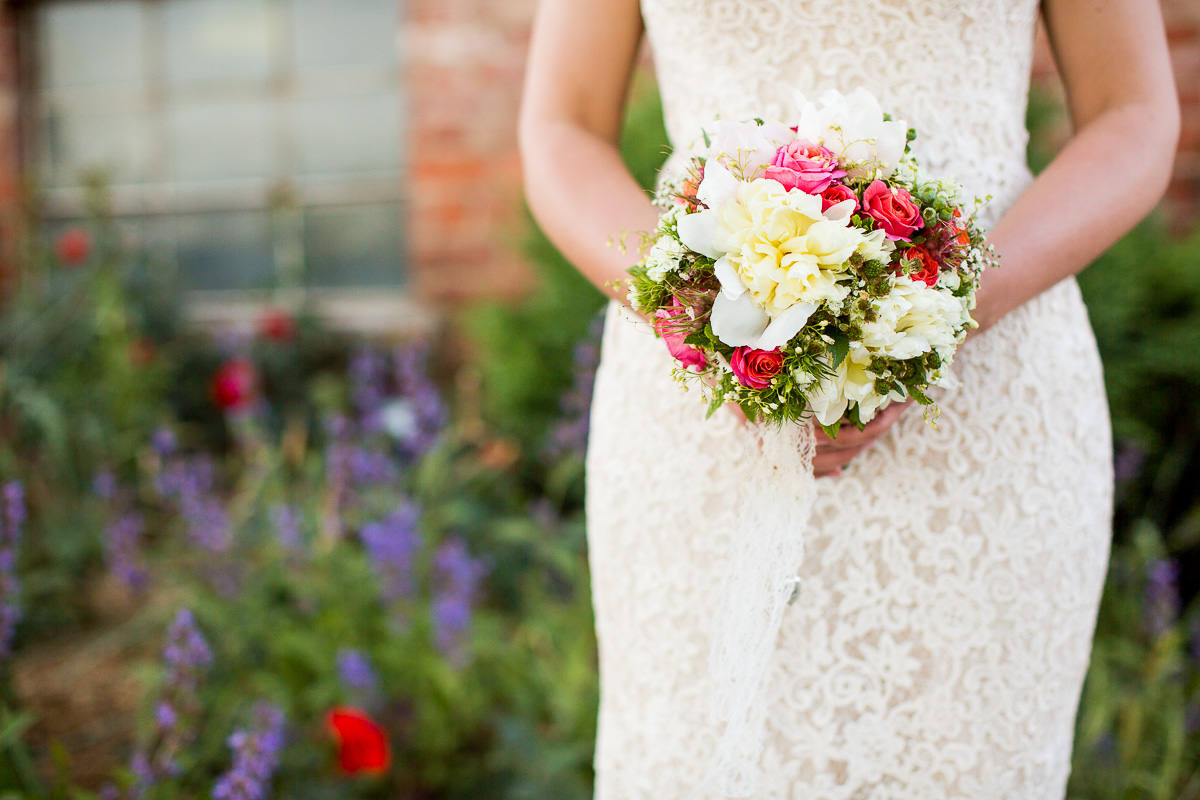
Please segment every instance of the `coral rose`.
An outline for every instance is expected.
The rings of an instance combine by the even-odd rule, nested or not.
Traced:
[[[735,349],[730,360],[731,367],[737,380],[745,387],[755,389],[765,389],[770,385],[771,379],[781,371],[783,363],[783,355],[779,348],[768,351],[754,349],[743,346]]]
[[[389,740],[384,729],[360,710],[348,707],[334,708],[327,714],[326,724],[336,741],[340,768],[348,774],[370,774],[379,775],[387,772],[391,762],[391,752]]]
[[[919,281],[931,287],[937,284],[940,268],[938,262],[926,248],[920,245],[913,245],[901,252],[903,258],[918,261],[921,265],[920,269],[909,274],[913,281]]]
[[[862,206],[865,213],[875,220],[889,239],[908,241],[913,233],[924,226],[921,214],[908,191],[899,187],[888,187],[883,181],[877,180],[871,183],[863,193]]]
[[[821,194],[835,179],[847,175],[844,170],[839,169],[836,155],[828,148],[806,141],[791,141],[777,150],[773,164],[766,169],[764,177],[777,181],[787,189],[798,189],[810,194]]]

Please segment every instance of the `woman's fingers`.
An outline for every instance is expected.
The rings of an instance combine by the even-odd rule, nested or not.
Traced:
[[[834,476],[840,473],[842,468],[855,457],[870,446],[870,442],[854,448],[847,449],[818,451],[813,460],[813,470],[816,477]]]
[[[891,426],[908,407],[909,402],[892,404],[878,414],[860,430],[852,424],[844,424],[839,431],[836,439],[830,437],[818,426],[814,426],[818,449],[845,449],[854,448],[864,443],[872,442]]]
[[[909,403],[891,404],[860,430],[851,425],[843,426],[836,439],[829,437],[819,427],[815,427],[816,443],[816,451],[813,463],[814,475],[818,477],[835,477],[841,474],[842,468],[855,457],[868,448],[889,428],[895,423],[908,407]]]

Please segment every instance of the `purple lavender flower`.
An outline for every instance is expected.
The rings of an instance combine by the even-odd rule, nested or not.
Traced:
[[[94,494],[101,499],[111,501],[116,497],[119,487],[116,477],[111,470],[106,469],[102,469],[94,475],[92,483],[92,489]]]
[[[1105,731],[1096,741],[1094,745],[1095,752],[1100,762],[1107,765],[1113,765],[1118,761],[1117,744],[1117,740],[1114,734],[1110,731]]]
[[[139,592],[146,588],[147,574],[141,563],[141,542],[145,527],[144,517],[139,513],[131,512],[121,516],[106,526],[104,534],[104,546],[109,567],[114,576],[131,589]]]
[[[394,354],[395,373],[398,395],[383,411],[384,427],[395,440],[402,455],[409,460],[415,460],[432,448],[447,420],[447,412],[436,386],[429,378],[427,367],[429,348],[428,342],[418,341],[398,348]]]
[[[1181,604],[1178,587],[1178,568],[1174,561],[1167,559],[1160,559],[1151,563],[1146,570],[1147,583],[1143,600],[1143,624],[1146,631],[1153,637],[1157,637],[1166,631],[1175,621],[1179,614]]]
[[[360,537],[379,580],[381,594],[384,600],[389,602],[404,598],[413,592],[412,570],[414,558],[420,543],[419,523],[422,509],[413,501],[406,501],[383,520],[367,524],[360,530]]]
[[[270,516],[277,540],[284,549],[290,552],[300,552],[304,546],[304,539],[301,530],[301,515],[295,506],[281,504],[273,507],[270,511]]]
[[[393,459],[386,454],[362,448],[355,448],[349,452],[348,464],[352,481],[358,486],[376,486],[385,485],[395,480],[398,474],[398,468]]]
[[[2,491],[3,506],[0,510],[0,657],[10,656],[12,643],[16,628],[22,617],[22,612],[19,602],[20,584],[16,574],[17,559],[26,515],[25,499],[23,486],[19,481],[13,480],[4,484]]]
[[[582,459],[586,451],[589,427],[589,418],[595,373],[599,363],[600,349],[599,343],[603,328],[603,317],[597,317],[590,327],[587,337],[576,345],[573,352],[573,382],[571,388],[561,397],[560,404],[562,416],[549,433],[548,453],[553,459],[569,455]]]
[[[172,705],[167,700],[161,700],[155,708],[155,718],[157,726],[163,730],[168,730],[174,728],[178,721],[178,717]]]
[[[340,679],[344,686],[352,692],[361,695],[372,695],[378,690],[378,678],[368,656],[361,651],[352,649],[342,649],[337,655],[337,666]]]
[[[249,728],[235,731],[226,742],[233,752],[233,763],[231,769],[216,781],[212,792],[212,800],[263,800],[269,796],[271,780],[279,764],[279,755],[284,743],[283,729],[286,715],[278,708],[262,702],[255,705],[253,722]]]
[[[156,731],[152,742],[136,750],[129,765],[135,779],[130,790],[131,797],[137,799],[163,778],[180,775],[179,752],[194,738],[195,732],[189,724],[200,710],[198,691],[214,656],[197,626],[190,610],[181,609],[168,629],[163,655],[165,672],[161,698],[155,708]]]
[[[360,425],[367,433],[375,433],[381,430],[381,421],[379,413],[386,399],[386,379],[387,367],[386,360],[375,350],[368,348],[362,348],[355,353],[351,360],[348,371],[352,384],[352,394]]]
[[[164,426],[156,430],[152,435],[151,442],[153,448],[160,458],[167,458],[175,454],[178,446],[178,442],[175,433],[169,428]]]
[[[189,539],[200,548],[212,554],[224,554],[232,547],[232,534],[228,517],[219,499],[214,492],[214,469],[211,461],[205,454],[189,459],[173,459],[156,479],[156,488],[164,498],[175,500],[184,519]]]
[[[194,694],[199,685],[200,680],[213,659],[212,652],[203,636],[197,627],[192,612],[188,609],[181,609],[168,629],[167,636],[167,644],[164,649],[163,658],[166,668],[165,684],[168,688],[182,690],[186,694]]]
[[[1130,482],[1139,477],[1145,462],[1146,453],[1135,440],[1126,440],[1121,443],[1114,457],[1114,473],[1115,481],[1118,485]]]
[[[488,570],[483,562],[471,557],[464,542],[457,538],[450,538],[442,544],[434,554],[434,592],[432,610],[437,647],[453,661],[461,663],[463,655],[462,646],[463,637],[469,627],[472,607],[477,595],[480,582]]]

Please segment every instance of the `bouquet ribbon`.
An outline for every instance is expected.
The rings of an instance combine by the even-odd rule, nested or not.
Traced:
[[[816,445],[812,427],[805,422],[780,426],[756,425],[738,440],[748,468],[740,494],[727,567],[719,591],[720,600],[714,621],[708,667],[714,686],[710,709],[711,722],[723,728],[712,762],[686,800],[696,800],[709,785],[728,797],[749,797],[758,781],[758,761],[763,749],[771,662],[785,610],[798,588],[796,573],[804,556],[804,536],[814,502],[816,485],[812,465]]]

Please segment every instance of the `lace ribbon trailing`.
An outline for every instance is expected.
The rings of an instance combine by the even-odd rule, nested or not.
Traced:
[[[758,426],[754,435],[739,437],[739,445],[749,449],[740,462],[749,465],[743,484],[735,489],[740,495],[728,562],[721,585],[709,657],[709,671],[715,683],[710,710],[711,722],[724,728],[713,759],[699,785],[686,798],[694,800],[711,784],[728,797],[748,797],[754,792],[758,777],[758,762],[764,746],[769,668],[785,609],[799,588],[796,572],[804,555],[804,535],[815,497],[815,479],[811,466],[816,444],[810,424],[796,424],[774,429]]]

